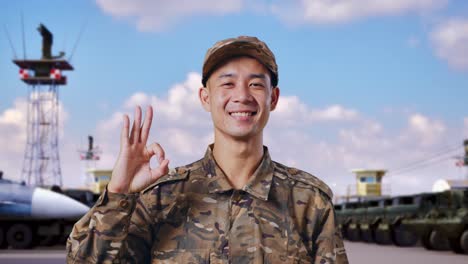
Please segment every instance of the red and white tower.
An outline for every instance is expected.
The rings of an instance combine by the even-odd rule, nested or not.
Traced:
[[[64,71],[70,71],[74,69],[67,60],[61,59],[64,55],[62,51],[59,56],[51,56],[51,50],[53,39],[53,35],[44,25],[40,24],[38,30],[42,36],[42,58],[37,60],[12,60],[19,68],[20,79],[28,85],[28,101],[27,138],[22,171],[22,179],[26,184],[31,185],[43,186],[62,185],[62,179],[58,141],[59,131],[59,86],[67,84],[67,78],[61,73]]]

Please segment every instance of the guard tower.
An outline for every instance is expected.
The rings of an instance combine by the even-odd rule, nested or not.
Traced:
[[[19,72],[21,80],[27,84],[29,93],[28,97],[27,138],[22,171],[22,179],[26,184],[31,185],[43,186],[62,185],[62,179],[59,154],[58,141],[59,107],[59,87],[67,83],[66,77],[62,75],[62,71],[70,71],[74,69],[67,60],[61,59],[66,55],[62,52],[57,56],[52,56],[53,35],[43,24],[39,24],[38,30],[42,37],[42,58],[34,60],[12,60],[20,68]]]
[[[356,191],[358,196],[382,196],[382,179],[386,172],[386,170],[372,170],[360,169],[356,169],[351,172],[355,173],[357,182],[356,185]]]
[[[93,193],[94,194],[98,196],[103,193],[107,185],[110,181],[112,174],[113,170],[111,169],[90,169],[86,171],[91,177],[92,175],[93,182],[89,187],[89,188]]]

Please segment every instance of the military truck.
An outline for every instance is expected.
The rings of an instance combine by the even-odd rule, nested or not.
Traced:
[[[468,189],[446,191],[434,195],[425,200],[431,205],[431,210],[423,216],[418,218],[404,221],[404,225],[418,233],[420,235],[422,244],[426,249],[433,250],[443,250],[449,248],[458,253],[468,254]]]
[[[342,203],[335,206],[338,223],[345,239],[352,241],[374,242],[381,245],[393,244],[404,247],[415,246],[419,240],[426,249],[433,250],[443,250],[451,248],[454,252],[468,254],[468,189],[453,190],[437,193],[425,193],[370,200],[362,200]]]
[[[380,244],[391,244],[391,236],[390,234],[382,223],[386,217],[386,213],[385,208],[393,202],[390,198],[383,198],[378,200],[372,201],[369,204],[367,211],[367,221],[362,224],[361,230],[363,238],[363,241],[370,243],[374,242]]]

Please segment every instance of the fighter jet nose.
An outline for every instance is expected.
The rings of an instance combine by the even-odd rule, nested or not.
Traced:
[[[82,216],[89,211],[89,207],[65,195],[44,189],[40,188],[35,188],[32,196],[31,209],[31,216],[39,218],[78,218]]]

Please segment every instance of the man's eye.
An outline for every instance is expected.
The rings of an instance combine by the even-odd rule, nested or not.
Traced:
[[[233,86],[233,83],[231,82],[225,82],[227,83],[223,83],[222,86],[225,87],[229,87]]]
[[[264,87],[263,83],[252,83],[249,85],[255,87],[259,88]]]

